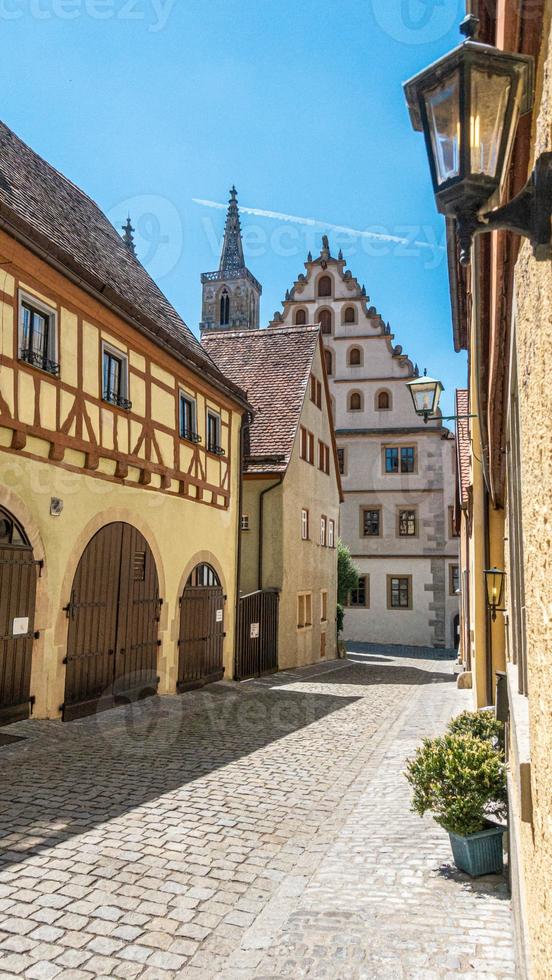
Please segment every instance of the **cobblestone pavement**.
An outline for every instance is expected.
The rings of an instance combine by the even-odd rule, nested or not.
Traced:
[[[465,706],[468,695],[452,684],[451,661],[356,648],[351,660],[299,670],[240,685],[220,683],[204,691],[144,702],[63,726],[57,722],[24,722],[3,730],[24,739],[0,748],[0,980],[16,975],[38,980],[87,980],[110,977],[170,980],[177,978],[329,977],[373,980],[514,977],[509,905],[502,878],[472,882],[451,867],[448,839],[431,820],[421,821],[409,812],[408,787],[402,773],[405,758],[423,736],[440,730],[450,715]]]

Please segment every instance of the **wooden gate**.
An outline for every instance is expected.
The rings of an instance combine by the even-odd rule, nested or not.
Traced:
[[[240,680],[259,676],[278,670],[278,631],[279,593],[272,591],[259,591],[240,598],[238,609],[235,667],[235,679]]]
[[[63,707],[63,720],[68,721],[128,701],[150,696],[156,692],[159,679],[157,675],[158,628],[161,603],[155,562],[147,541],[137,529],[125,523],[113,523],[101,529],[88,544],[77,569],[69,603],[66,610],[69,621],[66,667],[65,701]]]
[[[221,679],[224,674],[223,658],[224,622],[224,603],[225,597],[217,576],[213,569],[207,565],[198,565],[191,575],[181,598],[180,634],[179,639],[179,666],[177,688],[180,692],[197,688]]]
[[[37,575],[41,563],[34,560],[33,551],[23,530],[9,513],[0,508],[0,726],[27,718],[30,713],[31,703],[30,688]]]

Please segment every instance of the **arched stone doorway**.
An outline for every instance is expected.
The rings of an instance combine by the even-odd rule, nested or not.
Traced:
[[[31,702],[30,690],[37,577],[40,563],[35,561],[32,548],[24,529],[8,510],[0,507],[0,726],[27,718],[30,712]]]
[[[224,625],[224,592],[216,571],[210,564],[204,562],[195,566],[188,579],[180,601],[181,606],[179,648],[179,663],[177,688],[180,692],[203,686],[221,679],[224,674],[223,657]]]
[[[96,533],[87,546],[80,560],[73,583],[70,600],[65,610],[69,619],[63,720],[68,721],[128,701],[150,696],[156,692],[159,680],[157,675],[158,629],[161,604],[156,564],[148,542],[136,528],[125,522],[110,523]]]

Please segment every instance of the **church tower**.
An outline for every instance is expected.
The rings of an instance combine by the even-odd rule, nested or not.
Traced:
[[[246,267],[244,258],[236,187],[231,188],[219,271],[204,273],[201,278],[203,292],[202,299],[202,320],[200,327],[202,333],[215,330],[236,329],[251,330],[259,328],[261,285]]]

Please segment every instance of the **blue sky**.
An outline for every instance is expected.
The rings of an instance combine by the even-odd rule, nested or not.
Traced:
[[[0,70],[3,118],[26,142],[91,195],[118,225],[129,210],[136,225],[139,256],[192,329],[197,329],[201,306],[200,273],[217,268],[225,212],[195,201],[226,202],[233,182],[245,207],[316,220],[316,225],[243,214],[247,263],[263,286],[262,323],[268,322],[302,268],[309,248],[317,252],[326,226],[339,226],[370,235],[328,233],[334,253],[341,246],[350,265],[405,350],[422,367],[442,378],[447,390],[443,405],[451,410],[453,389],[465,382],[465,358],[453,352],[443,221],[436,211],[422,137],[412,131],[400,83],[456,44],[463,3],[452,0],[0,0],[0,25],[4,42]],[[382,240],[372,235],[392,236],[404,242]]]

